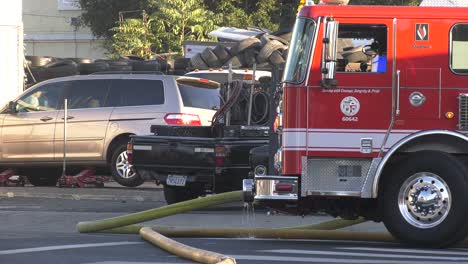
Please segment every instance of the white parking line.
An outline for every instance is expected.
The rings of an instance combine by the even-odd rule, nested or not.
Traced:
[[[445,257],[430,255],[421,256],[411,255],[386,254],[366,253],[345,252],[341,251],[331,251],[309,250],[304,250],[282,249],[276,250],[260,250],[259,252],[275,253],[288,254],[297,254],[320,255],[347,256],[370,257],[390,258],[401,259],[414,259],[435,260],[458,261],[466,261],[468,264],[468,257],[448,257],[450,256]]]
[[[339,247],[335,249],[345,250],[364,251],[369,251],[390,252],[404,253],[425,254],[430,254],[430,256],[438,254],[439,255],[455,255],[462,256],[460,255],[468,256],[468,252],[457,251],[443,250],[429,250],[411,249],[389,248],[380,248],[358,247]]]
[[[4,250],[0,251],[0,255],[8,255],[26,253],[38,252],[51,251],[69,249],[85,248],[94,247],[106,247],[110,246],[129,245],[142,244],[146,242],[109,242],[107,243],[101,243],[79,244],[67,245],[42,247],[28,248],[18,249]]]
[[[103,261],[105,262],[101,262],[83,263],[84,264],[185,264],[189,262],[138,262],[114,261]]]
[[[429,260],[421,261],[412,261],[406,260],[403,262],[400,260],[390,260],[368,259],[345,259],[331,258],[309,257],[274,256],[272,255],[268,256],[250,255],[229,255],[237,260],[245,260],[268,261],[276,261],[284,263],[301,262],[305,262],[312,263],[310,262],[321,263],[332,263],[355,264],[411,264],[440,264],[440,261],[433,261]],[[337,256],[341,254],[340,252],[333,253]],[[457,264],[462,263],[468,263],[468,262],[456,262]]]

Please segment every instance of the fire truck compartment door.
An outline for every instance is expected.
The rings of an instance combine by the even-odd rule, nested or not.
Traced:
[[[441,68],[407,68],[403,77],[400,95],[400,101],[401,111],[398,120],[415,119],[431,120],[440,118],[441,80]]]

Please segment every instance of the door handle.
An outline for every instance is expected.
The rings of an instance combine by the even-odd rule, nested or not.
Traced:
[[[69,116],[68,115],[67,120],[74,119],[74,117],[73,116]],[[63,120],[65,120],[65,118],[60,118]]]
[[[52,117],[45,116],[39,119],[44,122],[45,122],[49,121],[53,119]]]
[[[401,86],[400,85],[401,75],[401,71],[399,70],[397,70],[397,78],[396,85],[397,83],[396,92],[396,116],[399,116],[400,114],[400,90]]]

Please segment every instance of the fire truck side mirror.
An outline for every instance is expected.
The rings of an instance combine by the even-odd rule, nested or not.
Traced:
[[[336,70],[337,50],[337,42],[339,22],[333,20],[325,22],[325,35],[322,42],[324,51],[322,61],[322,68],[321,70],[322,74],[322,86],[327,88],[336,86],[335,74]]]

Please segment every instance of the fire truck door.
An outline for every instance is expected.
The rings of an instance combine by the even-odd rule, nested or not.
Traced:
[[[376,157],[383,145],[392,120],[393,50],[393,19],[347,19],[334,18],[339,22],[335,79],[337,83],[336,87],[319,89],[309,92],[309,111],[308,126],[313,135],[309,134],[308,151],[332,151],[360,153],[370,157]]]

